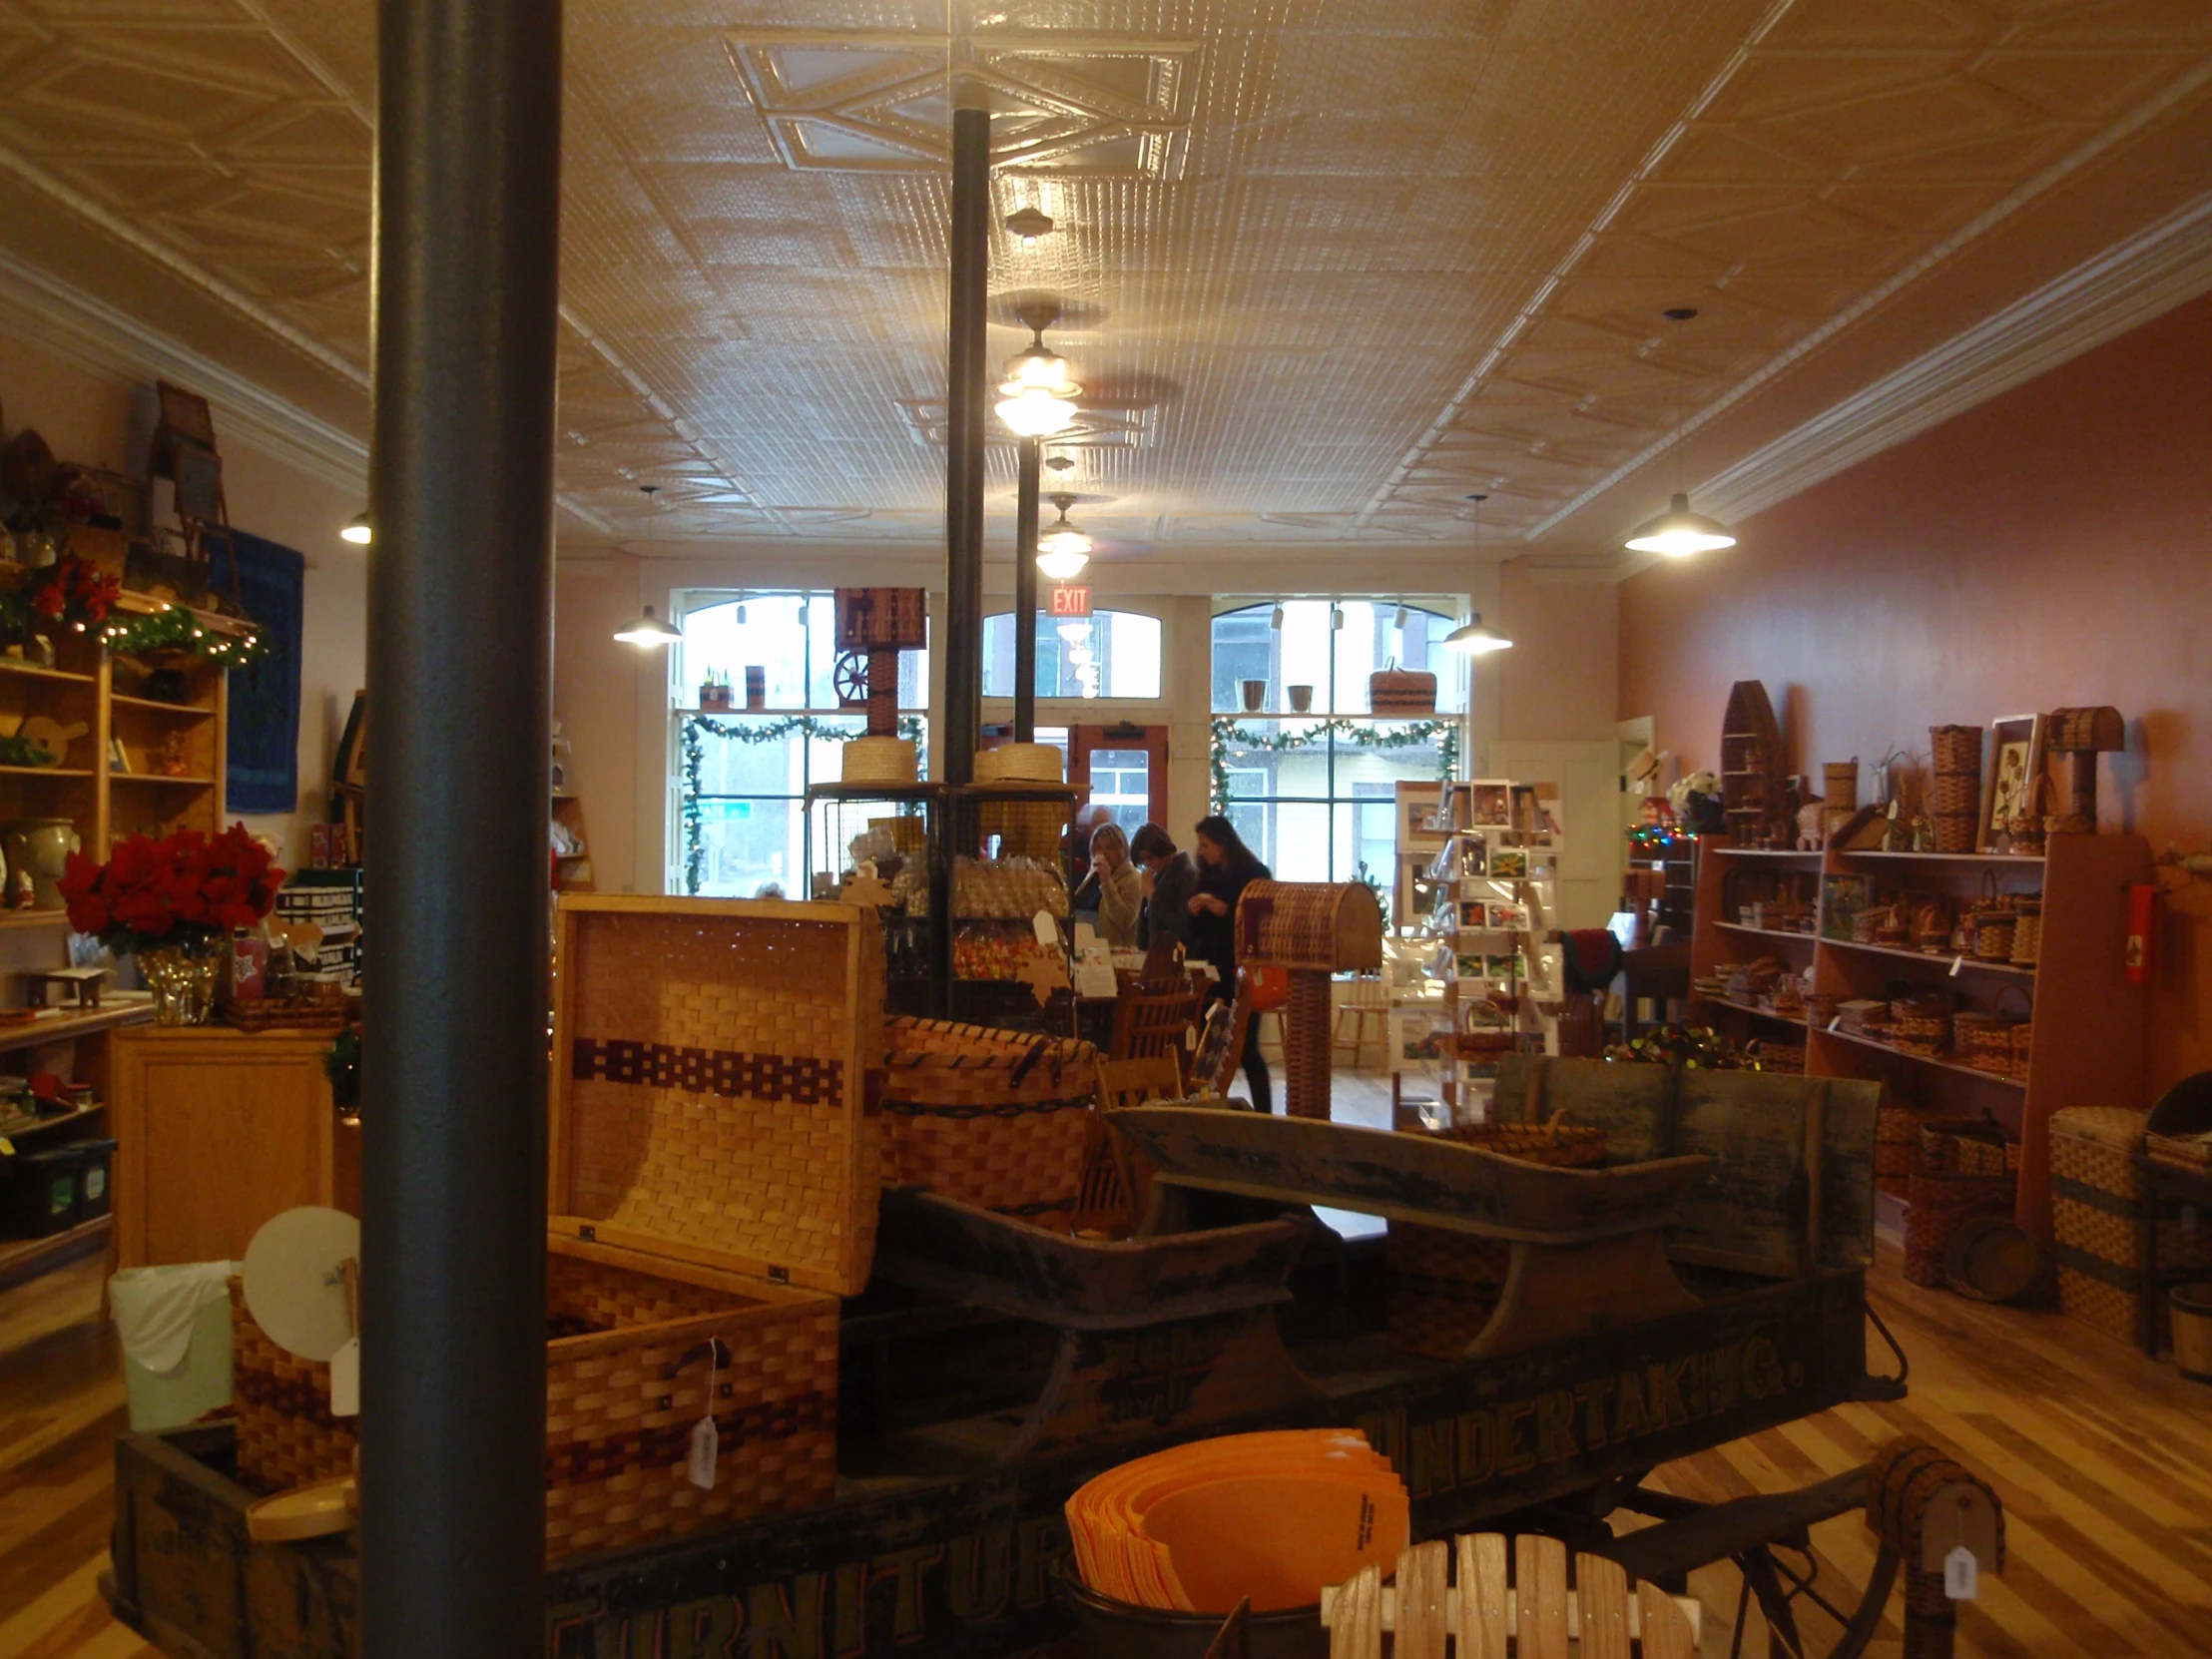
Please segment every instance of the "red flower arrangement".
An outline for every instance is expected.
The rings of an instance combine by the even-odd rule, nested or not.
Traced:
[[[35,578],[29,601],[33,613],[54,622],[66,622],[82,633],[87,624],[103,622],[121,592],[121,583],[74,553],[65,553],[40,581]]]
[[[78,853],[70,855],[60,886],[73,930],[97,936],[117,952],[148,950],[162,946],[202,947],[239,929],[251,927],[269,914],[285,874],[241,824],[212,836],[188,829],[157,839],[135,834],[116,846],[105,865]]]

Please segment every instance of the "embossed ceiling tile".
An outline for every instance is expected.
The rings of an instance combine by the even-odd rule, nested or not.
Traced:
[[[1842,166],[1863,165],[2025,134],[2039,113],[1971,80],[1900,77],[1905,83],[1843,95],[1840,89],[1826,89],[1817,105],[1777,109],[1760,116],[1763,125],[1783,138],[1831,156]]]
[[[581,100],[588,112],[606,119],[623,153],[642,161],[711,161],[781,168],[781,159],[750,107],[726,54],[723,28],[679,24],[595,8],[572,8],[567,30],[568,89],[572,105]]]
[[[1653,183],[1665,190],[1689,185],[1750,183],[1758,185],[1788,183],[1807,188],[1834,177],[1834,164],[1822,155],[1782,141],[1753,122],[1732,123],[1703,119],[1687,127],[1668,151]]]
[[[1919,242],[1937,239],[1957,229],[1996,200],[2000,192],[1988,184],[1964,184],[1877,182],[1855,178],[1831,188],[1824,197],[1833,207],[1901,229]]]
[[[132,214],[207,199],[235,188],[231,174],[212,163],[173,160],[83,159],[64,152],[48,161],[52,170],[100,203]]]
[[[372,161],[372,132],[367,122],[348,106],[327,101],[279,105],[255,122],[223,134],[218,141],[219,152],[226,158],[256,165],[276,163],[335,164],[348,161],[365,167]]]
[[[2179,45],[2201,48],[2212,47],[2212,10],[2191,0],[2108,0],[2103,4],[2083,5],[2077,0],[1977,0],[1983,10],[2011,22],[2007,43],[2036,47],[2108,49],[2116,46]]]
[[[36,0],[22,9],[50,25],[93,23],[140,23],[155,26],[185,22],[234,23],[249,21],[251,14],[235,0]]]
[[[1988,37],[1989,24],[1966,8],[1930,0],[1796,0],[1780,17],[1761,43],[1761,56],[1776,55],[1785,50],[1829,52],[1856,49],[1909,48],[1920,50],[1953,50],[1970,48]]]
[[[1705,258],[1716,273],[1737,267],[1782,271],[1807,269],[1892,270],[1910,258],[1915,243],[1902,230],[1821,200],[1798,205],[1797,209],[1772,205],[1758,210],[1740,210],[1732,204],[1700,220],[1689,215],[1663,238],[1649,239]]]
[[[1975,64],[1974,78],[2065,123],[2102,125],[2120,116],[2190,67],[2196,54],[2178,50],[2130,53],[1990,52]]]
[[[943,179],[910,175],[875,176],[827,174],[854,263],[863,267],[886,269],[926,269],[943,276],[949,257],[949,187]]]
[[[100,145],[133,139],[154,143],[179,144],[201,139],[263,111],[268,101],[259,93],[202,82],[194,76],[145,65],[104,63],[73,53],[64,58],[43,57],[9,89],[20,118],[28,123],[46,115],[74,125],[83,142]]]
[[[1854,182],[1895,183],[1981,183],[1998,187],[1998,194],[2052,166],[2079,147],[2085,135],[2076,130],[2051,124],[2041,124],[1995,136],[1941,143],[1932,142],[1923,150],[1869,158],[1855,165],[1850,172]]]
[[[851,265],[854,255],[841,236],[835,197],[825,176],[795,178],[783,171],[718,163],[656,163],[641,170],[662,203],[708,259],[724,258],[762,267]]]
[[[284,44],[271,35],[258,19],[241,18],[236,27],[211,29],[203,27],[176,28],[139,22],[124,26],[93,26],[72,31],[73,45],[88,61],[121,69],[135,67],[277,100],[305,100],[324,95],[327,89]]]

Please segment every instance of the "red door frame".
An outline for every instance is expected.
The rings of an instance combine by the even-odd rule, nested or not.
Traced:
[[[1083,795],[1083,805],[1087,805],[1091,786],[1090,757],[1098,749],[1144,750],[1148,758],[1148,819],[1165,827],[1167,822],[1168,727],[1146,727],[1124,722],[1111,725],[1073,725],[1069,730],[1069,785]]]

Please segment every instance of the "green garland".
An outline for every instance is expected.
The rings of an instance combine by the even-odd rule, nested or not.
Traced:
[[[1378,730],[1375,724],[1336,717],[1322,720],[1301,731],[1264,735],[1240,724],[1233,716],[1215,716],[1211,723],[1210,773],[1213,811],[1225,814],[1230,808],[1228,751],[1232,743],[1249,750],[1278,753],[1316,746],[1331,734],[1340,735],[1358,748],[1384,751],[1416,747],[1440,737],[1437,777],[1443,782],[1452,779],[1457,772],[1459,724],[1456,720],[1424,720],[1393,724],[1394,730]]]
[[[781,740],[797,732],[817,741],[843,743],[867,733],[826,724],[816,716],[797,715],[763,722],[723,722],[707,715],[685,715],[681,727],[682,807],[687,892],[697,896],[704,880],[704,840],[701,803],[705,736],[752,746]],[[897,723],[897,735],[917,744],[917,762],[925,733],[919,717],[903,716]]]
[[[100,627],[100,638],[111,653],[134,655],[164,651],[183,652],[231,668],[243,667],[265,656],[270,648],[255,625],[248,623],[248,633],[239,636],[209,628],[200,614],[180,605],[141,615],[111,615]]]

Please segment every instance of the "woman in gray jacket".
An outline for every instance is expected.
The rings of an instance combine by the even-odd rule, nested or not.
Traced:
[[[1188,902],[1197,890],[1198,870],[1190,853],[1178,850],[1172,838],[1158,824],[1148,823],[1140,827],[1130,841],[1131,856],[1143,871],[1140,884],[1145,903],[1138,925],[1137,944],[1147,949],[1155,938],[1170,937],[1182,943],[1188,951],[1192,939],[1193,919]]]

